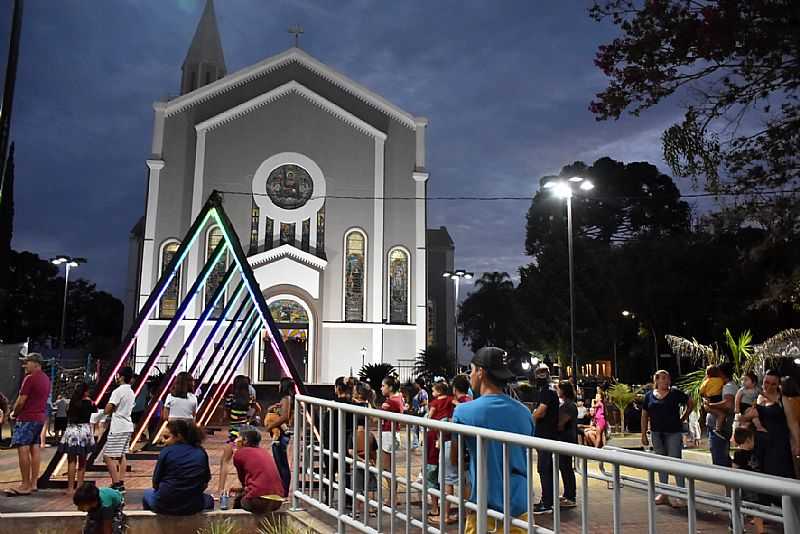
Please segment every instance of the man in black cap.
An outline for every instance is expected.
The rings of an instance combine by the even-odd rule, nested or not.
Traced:
[[[470,385],[476,397],[473,401],[460,404],[454,409],[453,422],[495,430],[531,435],[534,430],[530,412],[524,405],[505,394],[502,390],[514,376],[508,367],[508,355],[504,350],[494,347],[484,347],[477,351],[471,362]],[[525,448],[508,445],[509,463],[510,515],[527,521],[527,465]],[[502,443],[486,440],[486,466],[487,502],[489,508],[500,512],[504,510],[503,493],[504,479]],[[471,490],[471,500],[475,503],[477,482],[476,473],[477,446],[475,438],[463,437],[470,456],[469,468]],[[465,532],[469,534],[477,534],[476,515],[472,513],[467,516]],[[503,530],[502,522],[488,518],[488,530],[498,532]],[[512,526],[510,532],[515,533],[524,531]]]
[[[559,402],[556,392],[551,388],[550,381],[549,367],[545,363],[540,363],[535,370],[535,379],[537,391],[536,406],[533,412],[533,417],[535,421],[535,436],[544,439],[556,439],[557,433]],[[552,453],[540,449],[537,453],[537,467],[542,488],[542,495],[540,503],[536,504],[534,508],[534,514],[547,514],[552,513],[553,501],[553,476]]]

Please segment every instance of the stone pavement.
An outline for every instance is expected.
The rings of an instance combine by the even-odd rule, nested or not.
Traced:
[[[61,490],[43,490],[29,497],[7,497],[0,494],[0,513],[40,511],[45,512],[74,511],[74,506]],[[590,532],[600,534],[612,532],[611,492],[605,482],[590,479],[590,499],[589,504]],[[635,489],[622,487],[622,515],[624,532],[639,533],[647,532],[647,512],[646,493]],[[128,489],[126,509],[131,510],[141,509],[141,495],[144,489],[151,487],[151,476],[155,462],[151,460],[139,460],[131,462],[133,470],[128,476],[126,483]],[[687,531],[686,511],[665,506],[658,506],[657,511],[658,532],[673,534]],[[728,533],[725,516],[699,504],[697,533],[724,534]],[[19,481],[15,450],[0,450],[0,489],[12,487]],[[207,440],[205,445],[209,454],[213,477],[209,490],[216,490],[218,465],[224,439],[224,432],[219,432]],[[562,511],[562,533],[569,534],[580,532],[580,511],[576,509]],[[324,513],[306,508],[311,515],[334,531],[335,521]],[[421,470],[421,449],[412,451],[412,473],[416,476]],[[110,480],[104,472],[87,473],[87,479],[95,479],[99,485],[110,485]],[[404,475],[406,448],[397,453],[398,474]],[[552,528],[552,516],[536,516],[536,523],[548,528]],[[698,490],[721,493],[720,487],[698,483]],[[419,494],[411,496],[417,518],[420,514]],[[779,525],[769,525],[768,533],[784,532]],[[623,468],[622,473],[644,477],[643,473]],[[232,468],[229,475],[229,484],[237,482],[235,473]],[[50,448],[43,450],[43,457],[48,459],[55,449]],[[397,521],[395,531],[405,532],[405,525]],[[401,504],[405,495],[401,485],[399,491]],[[537,475],[535,481],[536,495],[540,492]],[[457,532],[457,526],[451,526],[447,532]],[[590,464],[590,470],[597,472],[597,466]],[[748,527],[747,532],[753,532],[752,527]]]

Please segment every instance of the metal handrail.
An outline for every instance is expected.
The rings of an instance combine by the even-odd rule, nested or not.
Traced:
[[[621,466],[648,471],[648,480],[636,479],[637,487],[648,490],[649,502],[649,533],[655,533],[655,509],[653,501],[656,489],[687,501],[690,533],[696,528],[696,506],[698,502],[729,511],[734,533],[743,531],[742,512],[777,519],[776,509],[769,510],[743,505],[741,494],[745,490],[782,497],[782,518],[786,532],[800,532],[800,482],[790,479],[714,466],[640,452],[612,448],[602,449],[495,430],[372,409],[298,394],[295,398],[295,438],[292,495],[294,508],[301,501],[337,517],[340,531],[347,525],[363,532],[381,532],[381,515],[388,514],[392,531],[395,519],[405,523],[407,533],[412,526],[433,534],[441,529],[425,523],[427,495],[441,497],[443,492],[411,481],[410,471],[404,478],[396,475],[394,447],[391,453],[391,466],[381,465],[382,433],[377,434],[378,448],[377,467],[346,455],[351,443],[345,443],[344,426],[345,417],[365,416],[371,431],[373,422],[390,421],[392,438],[396,439],[399,425],[406,425],[405,435],[410,436],[410,427],[420,427],[423,432],[446,432],[452,435],[452,444],[462,450],[464,437],[475,438],[477,449],[477,488],[473,488],[474,502],[465,502],[459,482],[459,495],[443,497],[449,502],[458,504],[460,527],[464,510],[476,511],[478,530],[488,529],[487,517],[504,520],[503,531],[513,527],[527,528],[529,532],[559,532],[560,524],[557,496],[559,489],[558,458],[562,455],[584,460],[579,462],[582,532],[588,532],[588,460],[613,465],[613,473],[603,472],[602,479],[612,483],[614,533],[622,532],[621,489],[624,480],[629,484],[633,478],[621,474]],[[504,483],[504,512],[487,509],[485,473],[487,445],[489,441],[503,444],[503,473],[509,473],[508,446],[520,446],[526,450],[529,494],[527,522],[509,516],[508,483]],[[532,513],[533,449],[553,454],[553,481],[555,502],[553,531],[534,525]],[[378,474],[377,499],[373,500],[348,487],[333,475],[334,462],[338,463],[337,473],[345,473],[348,465],[355,463],[357,468]],[[383,481],[389,479],[392,500],[394,500],[396,483],[403,484],[408,499],[412,490],[422,493],[422,521],[412,518],[407,504],[404,512],[382,504]],[[348,516],[345,507],[345,496],[377,509],[377,529]],[[315,411],[322,421],[323,412],[331,415],[328,443],[310,433],[306,442],[306,424],[314,424]],[[718,484],[730,489],[731,497],[716,500],[694,490],[696,481]],[[685,477],[688,483],[687,490],[655,484],[656,471]],[[328,505],[322,502],[322,484],[328,485]],[[306,492],[306,480],[312,486],[315,481],[320,484],[317,499],[311,486]],[[338,417],[339,436],[333,436],[333,415]],[[319,450],[319,470],[315,472],[312,455]],[[323,473],[322,459],[329,457],[328,473]],[[444,466],[444,451],[440,448],[440,467]],[[334,439],[338,439],[337,451],[345,451],[343,455],[333,450]],[[334,508],[334,495],[338,495],[338,505]],[[410,466],[410,454],[406,460],[407,470]],[[463,470],[459,457],[459,472]]]
[[[630,451],[610,450],[494,430],[401,414],[340,403],[304,395],[297,395],[297,400],[330,408],[409,425],[424,426],[428,428],[448,432],[455,432],[472,437],[481,437],[493,440],[570,456],[646,470],[654,470],[653,461],[657,459],[659,463],[657,471],[666,472],[731,487],[736,487],[773,495],[800,498],[800,481],[775,476],[708,465],[669,457],[648,455]]]

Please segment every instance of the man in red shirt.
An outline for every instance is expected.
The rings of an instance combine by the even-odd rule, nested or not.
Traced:
[[[30,353],[24,359],[24,366],[27,374],[23,380],[17,400],[11,413],[11,418],[16,420],[11,445],[17,448],[19,464],[22,479],[20,487],[5,490],[7,496],[29,495],[36,486],[40,465],[40,450],[39,445],[40,435],[47,418],[47,404],[50,393],[50,381],[47,375],[41,370],[42,364],[42,356],[37,353]]]
[[[231,492],[237,495],[234,501],[234,507],[243,509],[256,514],[262,514],[274,511],[280,507],[285,496],[283,484],[276,464],[273,458],[266,450],[259,447],[261,439],[260,433],[254,429],[242,432],[237,441],[237,449],[234,454],[233,460],[242,488],[231,488]]]

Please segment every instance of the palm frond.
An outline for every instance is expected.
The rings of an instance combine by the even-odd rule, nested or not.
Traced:
[[[720,359],[718,352],[715,348],[708,345],[701,344],[695,339],[690,340],[679,336],[666,335],[665,338],[670,348],[676,356],[690,359],[695,363],[700,362],[705,363],[710,365],[719,363]]]
[[[675,384],[678,388],[685,392],[694,402],[695,407],[701,406],[700,386],[705,376],[705,369],[699,369],[697,370],[683,375]]]
[[[756,361],[762,362],[777,358],[795,358],[800,357],[800,329],[787,329],[779,333],[760,344],[753,347],[753,356]]]

